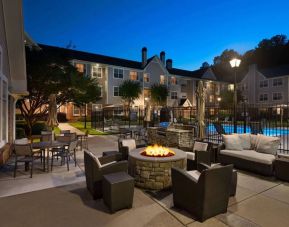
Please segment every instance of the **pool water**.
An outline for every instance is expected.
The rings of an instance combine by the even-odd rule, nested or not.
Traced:
[[[264,128],[263,129],[264,135],[272,136],[276,136],[287,135],[289,134],[289,128],[272,128],[266,127]],[[223,127],[226,133],[230,134],[234,132],[234,126],[232,125],[222,124]],[[209,124],[206,129],[208,133],[217,133],[215,127],[212,125],[214,124]],[[244,127],[242,126],[237,126],[237,133],[244,133]],[[247,126],[246,129],[246,133],[251,133],[251,130],[249,126]]]

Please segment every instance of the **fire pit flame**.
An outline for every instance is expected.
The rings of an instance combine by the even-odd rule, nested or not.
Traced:
[[[145,156],[156,157],[168,157],[176,155],[174,154],[176,153],[168,148],[158,145],[154,144],[156,145],[150,146],[148,146],[145,150],[141,152],[141,155]]]

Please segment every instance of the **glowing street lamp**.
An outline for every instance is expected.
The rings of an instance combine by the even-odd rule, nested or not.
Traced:
[[[237,120],[236,122],[237,114],[237,88],[236,83],[237,69],[240,65],[241,61],[240,59],[235,58],[230,61],[231,68],[232,67],[234,70],[234,133],[237,133]]]

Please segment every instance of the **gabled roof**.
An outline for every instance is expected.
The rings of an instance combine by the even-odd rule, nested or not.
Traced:
[[[174,68],[168,69],[167,67],[167,69],[170,74],[182,76],[187,77],[195,78],[200,79],[206,71],[208,69],[200,69],[192,71],[180,69]]]
[[[56,51],[58,54],[62,55],[70,60],[76,59],[86,61],[112,65],[125,67],[137,69],[143,69],[142,64],[141,62],[124,59],[102,55],[85,52],[81,51],[63,48],[39,44],[40,48],[44,50],[52,51]]]
[[[258,70],[267,78],[272,78],[277,77],[288,76],[289,74],[289,65],[281,65],[281,66],[269,68],[262,69]]]

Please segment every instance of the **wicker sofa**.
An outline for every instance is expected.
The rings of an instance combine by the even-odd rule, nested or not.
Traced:
[[[227,137],[225,140],[223,135],[224,143],[219,146],[218,153],[217,157],[219,162],[223,164],[233,164],[237,168],[254,172],[264,175],[268,176],[272,176],[274,173],[274,163],[277,153],[278,144],[280,143],[280,139],[276,137],[270,137],[262,135],[238,134],[244,137],[240,140],[241,142],[242,149],[233,149],[227,146],[226,141]],[[237,144],[239,142],[234,140],[233,143]],[[261,145],[266,148],[266,150],[262,149]],[[270,152],[270,145],[273,148]],[[235,136],[239,136],[236,133]],[[233,136],[232,134],[227,136]]]

